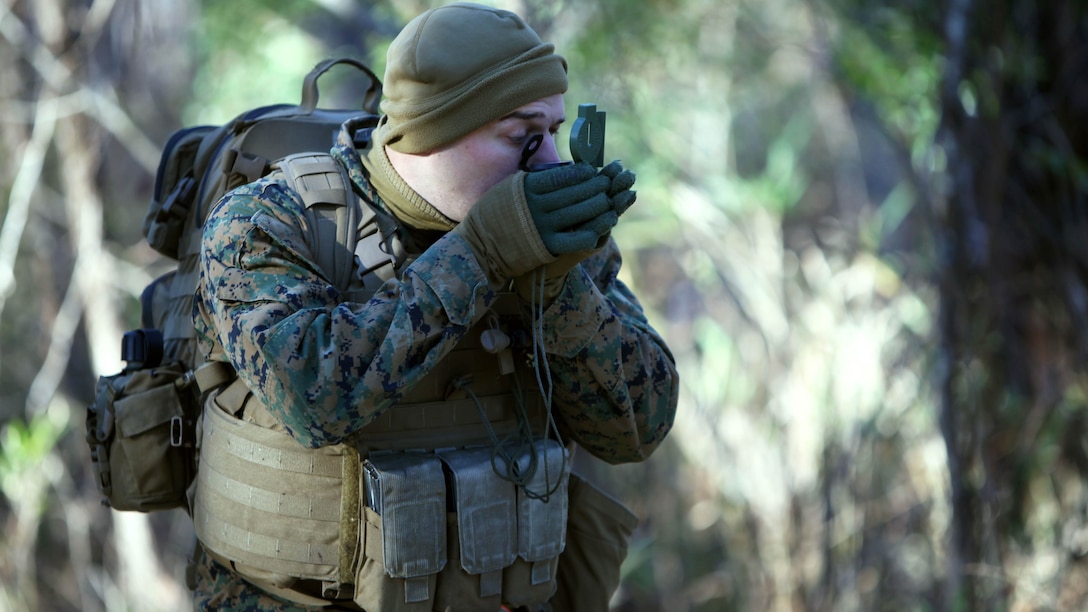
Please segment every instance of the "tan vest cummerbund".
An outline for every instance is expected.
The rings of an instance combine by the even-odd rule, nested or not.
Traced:
[[[492,446],[492,433],[501,440],[518,430],[520,409],[512,386],[514,376],[521,377],[523,407],[536,437],[545,435],[546,416],[542,397],[524,366],[514,375],[499,376],[500,356],[484,351],[475,338],[464,342],[402,400],[354,435],[351,442],[315,449],[302,446],[277,425],[275,419],[239,379],[209,396],[204,409],[203,432],[193,511],[196,535],[207,551],[245,577],[264,587],[287,588],[297,579],[322,581],[328,593],[342,593],[350,597],[359,545],[361,506],[360,464],[371,454],[392,451],[430,451],[471,446]],[[453,380],[469,380],[473,396],[449,384]],[[293,596],[298,602],[313,604],[317,602]],[[481,421],[481,409],[491,429]]]

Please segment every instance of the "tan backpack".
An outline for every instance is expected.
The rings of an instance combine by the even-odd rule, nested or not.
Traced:
[[[124,334],[121,353],[127,367],[116,375],[99,377],[94,403],[87,409],[86,434],[98,487],[107,504],[118,510],[150,511],[186,507],[186,491],[195,474],[196,423],[200,415],[200,393],[226,381],[227,372],[204,365],[197,346],[191,312],[199,274],[199,252],[203,225],[214,204],[227,192],[279,169],[305,202],[310,234],[305,238],[332,282],[344,288],[354,271],[357,246],[374,254],[363,280],[368,285],[379,283],[394,273],[391,243],[386,243],[388,217],[368,205],[362,205],[345,171],[328,154],[343,124],[362,129],[376,124],[382,83],[366,65],[347,57],[320,62],[304,79],[300,105],[279,104],[249,110],[223,126],[199,126],[180,129],[166,142],[157,173],[153,196],[142,228],[151,248],[177,261],[175,269],[149,283],[141,296],[141,328]],[[339,63],[361,70],[370,82],[361,109],[318,109],[318,78]]]

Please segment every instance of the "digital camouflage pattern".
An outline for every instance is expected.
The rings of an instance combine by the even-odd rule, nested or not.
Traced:
[[[487,312],[497,295],[468,244],[454,233],[443,234],[365,303],[341,302],[340,292],[322,275],[302,240],[303,204],[275,174],[229,193],[214,209],[204,229],[200,280],[194,314],[196,327],[205,355],[229,362],[289,434],[304,446],[317,447],[342,442],[390,407],[430,371]],[[560,294],[542,313],[543,340],[552,377],[553,409],[562,434],[610,464],[637,461],[648,457],[670,431],[675,412],[679,383],[674,361],[664,341],[648,322],[637,299],[617,277],[621,264],[620,252],[611,238],[605,247],[572,269]],[[362,191],[372,192],[350,133],[344,130],[332,152]],[[202,579],[197,592],[217,586]]]
[[[212,560],[208,555],[201,554],[195,561],[195,575],[197,587],[194,593],[194,609],[204,611],[241,612],[265,612],[271,610],[282,612],[328,612],[344,610],[358,611],[362,609],[348,601],[340,605],[316,607],[302,605],[275,597],[247,582],[237,574]]]

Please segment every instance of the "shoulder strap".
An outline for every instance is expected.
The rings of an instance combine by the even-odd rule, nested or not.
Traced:
[[[360,197],[365,204],[362,208],[359,228],[358,241],[354,251],[358,272],[358,278],[361,282],[363,295],[368,298],[376,292],[379,286],[394,276],[408,257],[397,232],[397,222],[389,215],[365,198]]]
[[[298,193],[306,206],[307,220],[307,232],[306,240],[318,264],[336,286],[341,288],[349,286],[354,267],[353,257],[357,236],[356,232],[359,208],[348,178],[331,156],[327,154],[302,153],[285,157],[279,164],[290,187]]]
[[[345,169],[328,153],[303,153],[288,156],[277,162],[290,187],[298,193],[306,206],[307,222],[307,242],[318,264],[336,286],[344,292],[353,292],[362,284],[360,297],[370,297],[384,281],[395,275],[397,267],[406,259],[406,254],[396,235],[396,224],[393,219],[357,194]]]

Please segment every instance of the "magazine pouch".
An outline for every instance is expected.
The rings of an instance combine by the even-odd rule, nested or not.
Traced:
[[[441,461],[432,453],[404,452],[369,456],[359,473],[363,483],[361,489],[366,497],[362,534],[364,554],[356,575],[355,602],[366,610],[415,611],[428,611],[432,609],[437,575],[446,564],[446,511],[445,481]]]
[[[481,606],[496,610],[501,604],[503,570],[513,562],[517,552],[516,493],[514,484],[498,477],[492,467],[493,452],[490,447],[444,451],[439,453],[449,472],[453,508],[456,513],[456,530],[456,542],[451,542],[450,546],[456,546],[456,555],[451,555],[451,565],[439,578],[439,609],[477,609]]]
[[[514,606],[527,606],[550,599],[556,589],[558,558],[565,548],[568,511],[568,487],[570,474],[567,450],[557,441],[540,439],[535,442],[535,461],[527,452],[518,457],[520,474],[532,474],[526,484],[517,490],[518,559],[504,574],[504,602]]]

